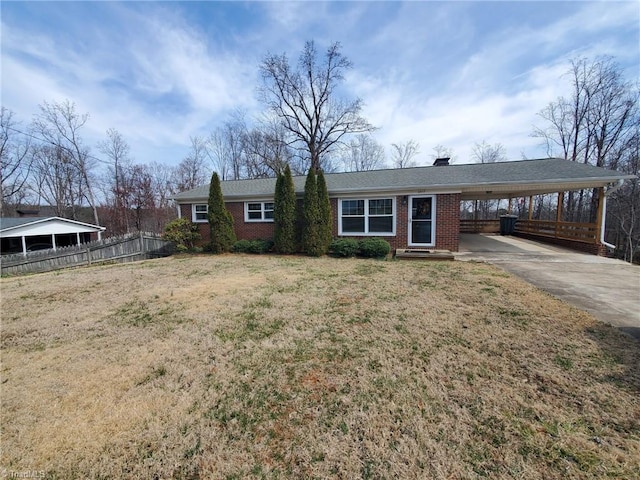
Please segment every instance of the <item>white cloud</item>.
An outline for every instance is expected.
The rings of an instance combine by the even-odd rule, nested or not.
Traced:
[[[174,156],[181,146],[186,154],[190,135],[203,134],[227,119],[228,112],[240,107],[252,114],[260,108],[255,99],[259,60],[267,53],[287,52],[293,64],[306,39],[315,39],[320,50],[333,41],[342,41],[344,54],[356,65],[348,74],[343,90],[350,96],[363,98],[367,119],[381,128],[375,135],[384,145],[413,138],[422,144],[422,159],[427,164],[433,146],[440,144],[453,148],[461,161],[468,161],[474,142],[504,143],[510,158],[541,154],[530,134],[540,109],[558,96],[567,94],[566,80],[561,77],[568,67],[567,60],[578,55],[613,54],[637,70],[639,49],[629,48],[629,37],[638,44],[638,3],[575,3],[569,14],[526,17],[516,3],[507,3],[514,20],[490,27],[479,13],[483,4],[460,2],[356,2],[344,3],[266,2],[224,5],[234,11],[225,16],[234,26],[216,24],[217,6],[206,2],[195,4],[212,19],[194,24],[194,16],[187,15],[194,3],[144,4],[144,8],[125,3],[98,3],[95,11],[105,13],[104,22],[89,18],[87,26],[71,15],[60,15],[51,22],[52,30],[36,28],[28,21],[7,25],[6,14],[2,26],[2,102],[27,122],[42,101],[74,100],[80,111],[90,113],[87,144],[103,138],[106,128],[115,127],[127,138],[138,161],[180,161]],[[553,3],[525,4],[524,9],[553,8]],[[70,14],[75,12],[73,4],[64,4]],[[244,16],[250,16],[251,28],[246,27]],[[162,159],[163,149],[173,153]]]

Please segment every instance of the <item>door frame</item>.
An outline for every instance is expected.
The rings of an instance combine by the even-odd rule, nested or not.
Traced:
[[[408,196],[407,207],[408,209],[407,213],[408,225],[408,246],[421,247],[434,247],[436,243],[436,195],[417,194],[417,195]],[[431,198],[431,220],[421,220],[423,221],[431,221],[431,235],[432,243],[414,243],[412,240],[412,206],[413,200],[418,198]]]

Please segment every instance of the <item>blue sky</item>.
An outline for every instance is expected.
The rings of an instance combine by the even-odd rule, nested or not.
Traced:
[[[72,100],[79,112],[91,114],[82,136],[94,155],[99,155],[95,146],[109,128],[116,128],[129,142],[135,161],[177,164],[188,152],[190,135],[207,135],[239,108],[250,118],[262,110],[256,98],[260,61],[268,53],[285,53],[295,61],[306,40],[314,40],[320,51],[336,40],[342,43],[343,53],[355,64],[346,77],[342,90],[350,97],[361,97],[365,103],[364,116],[379,128],[373,136],[390,152],[391,143],[412,139],[420,143],[419,163],[429,164],[436,144],[453,149],[459,163],[469,163],[475,142],[502,143],[510,159],[544,156],[539,140],[530,136],[534,125],[544,125],[537,113],[550,102],[570,91],[565,74],[571,59],[581,56],[613,55],[630,81],[640,79],[640,2],[485,2],[5,2],[1,2],[1,104],[15,112],[17,118],[28,124],[42,102]]]

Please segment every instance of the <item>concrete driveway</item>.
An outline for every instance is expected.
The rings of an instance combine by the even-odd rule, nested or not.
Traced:
[[[534,285],[575,306],[589,312],[602,321],[609,323],[640,340],[640,266],[635,266],[618,260],[578,253],[574,251],[509,236],[461,234],[460,251],[455,254],[456,260],[469,261],[484,261],[494,264]]]

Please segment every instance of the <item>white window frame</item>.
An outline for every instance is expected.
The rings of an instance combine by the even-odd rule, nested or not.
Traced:
[[[244,202],[244,219],[246,223],[253,223],[262,222],[273,223],[275,219],[271,218],[265,218],[265,212],[273,212],[273,209],[266,209],[265,206],[267,204],[274,204],[274,200],[267,200],[265,201],[250,201]],[[260,211],[260,219],[253,219],[249,218],[249,204],[260,204],[261,208]],[[258,210],[252,210],[253,213],[258,212]]]
[[[408,210],[407,214],[408,224],[407,231],[408,229],[408,246],[425,247],[435,247],[436,243],[436,230],[437,208],[436,201],[437,195],[422,194],[415,194],[417,195],[408,196],[407,206]],[[431,222],[431,243],[412,243],[412,202],[414,198],[431,198],[431,220],[427,220]]]
[[[192,222],[197,223],[204,223],[208,222],[208,204],[204,204],[198,203],[200,204],[192,204]],[[202,219],[198,219],[197,217],[197,213],[200,213],[200,214],[204,213],[206,218]],[[202,206],[206,207],[204,212],[200,211],[199,212],[197,211],[197,207],[201,207]]]
[[[396,236],[397,205],[395,196],[378,196],[374,197],[347,197],[338,199],[338,236],[361,236],[384,237],[391,237]],[[392,232],[369,232],[369,218],[377,216],[389,216],[387,215],[369,215],[369,202],[372,200],[391,200],[392,210]],[[351,200],[364,200],[364,232],[353,232],[343,231],[342,226],[342,202]]]

